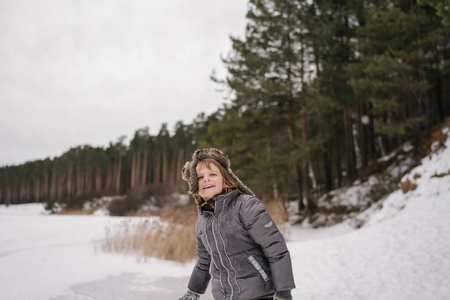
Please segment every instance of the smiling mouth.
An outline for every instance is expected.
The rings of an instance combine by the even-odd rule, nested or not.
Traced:
[[[203,189],[203,190],[207,189],[212,188],[215,186],[213,185],[206,185]]]

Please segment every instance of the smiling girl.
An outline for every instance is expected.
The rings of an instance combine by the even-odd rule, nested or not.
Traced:
[[[251,190],[243,184],[230,168],[230,162],[226,154],[215,148],[197,150],[193,155],[192,161],[186,163],[182,171],[183,179],[189,183],[189,193],[193,195],[197,203],[199,214],[196,224],[197,262],[191,275],[188,285],[188,291],[178,300],[197,300],[205,292],[210,281],[212,285],[213,299],[236,300],[267,299],[292,300],[291,291],[295,286],[290,255],[283,237],[262,203],[256,198]]]

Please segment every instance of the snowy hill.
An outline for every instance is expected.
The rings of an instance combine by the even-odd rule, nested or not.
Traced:
[[[318,240],[310,240],[306,242],[293,241],[289,244],[295,264],[295,273],[298,286],[294,294],[297,299],[449,299],[450,291],[450,202],[450,139],[448,139],[445,147],[422,160],[422,164],[411,171],[403,180],[409,179],[417,186],[415,190],[410,191],[405,194],[400,190],[393,193],[384,201],[381,209],[372,213],[367,224],[360,229]],[[302,236],[302,229],[294,231],[292,236]],[[346,224],[337,226],[345,228]]]
[[[297,288],[292,292],[295,299],[450,299],[450,183],[450,138],[440,147],[434,147],[432,153],[421,161],[420,165],[403,177],[402,182],[409,182],[410,190],[405,193],[401,190],[396,191],[386,198],[355,218],[364,218],[364,225],[356,230],[351,220],[330,227],[313,229],[305,226],[292,226],[287,230],[288,244],[292,257]],[[59,216],[43,214],[42,204],[28,204],[6,207],[0,205],[0,287],[3,299],[25,300],[32,299],[72,300],[79,299],[125,299],[129,300],[146,299],[175,299],[184,292],[194,261],[184,264],[155,259],[139,262],[135,257],[103,253],[95,246],[97,241],[103,238],[105,227],[121,222],[124,218],[103,216]],[[201,299],[208,300],[213,299],[208,291]],[[450,130],[446,128],[441,132],[447,136]]]
[[[354,219],[331,228],[311,230],[296,228],[291,234],[293,241],[289,244],[295,265],[295,273],[298,286],[294,293],[296,299],[449,299],[450,291],[450,192],[450,139],[447,139],[442,147],[432,146],[433,152],[422,160],[420,165],[412,170],[402,178],[402,183],[410,183],[410,190],[405,193],[401,190],[397,190],[380,203],[354,218],[364,218],[366,223],[360,230],[351,230]],[[302,241],[302,236],[322,239]],[[444,128],[441,134],[448,136],[450,128]]]

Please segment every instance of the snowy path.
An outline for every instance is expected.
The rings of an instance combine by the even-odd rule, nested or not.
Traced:
[[[439,201],[430,201],[429,206],[423,207],[420,203],[412,202],[394,218],[373,226],[348,233],[344,235],[323,240],[313,240],[305,243],[295,242],[289,244],[296,267],[295,274],[299,287],[296,291],[297,299],[316,299],[319,294],[321,299],[450,299],[450,235],[449,222],[450,210],[449,199],[441,199],[446,205],[439,205]],[[414,223],[410,220],[414,217]]]

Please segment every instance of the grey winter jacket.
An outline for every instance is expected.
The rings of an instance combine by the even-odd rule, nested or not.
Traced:
[[[189,281],[188,288],[193,291],[203,295],[212,276],[212,292],[215,299],[245,300],[254,299],[264,296],[273,295],[275,291],[290,290],[295,287],[290,255],[283,238],[277,227],[263,205],[260,200],[250,195],[242,194],[233,191],[227,194],[214,197],[215,203],[215,213],[205,211],[203,215],[199,215],[196,225],[197,253],[198,259]]]

